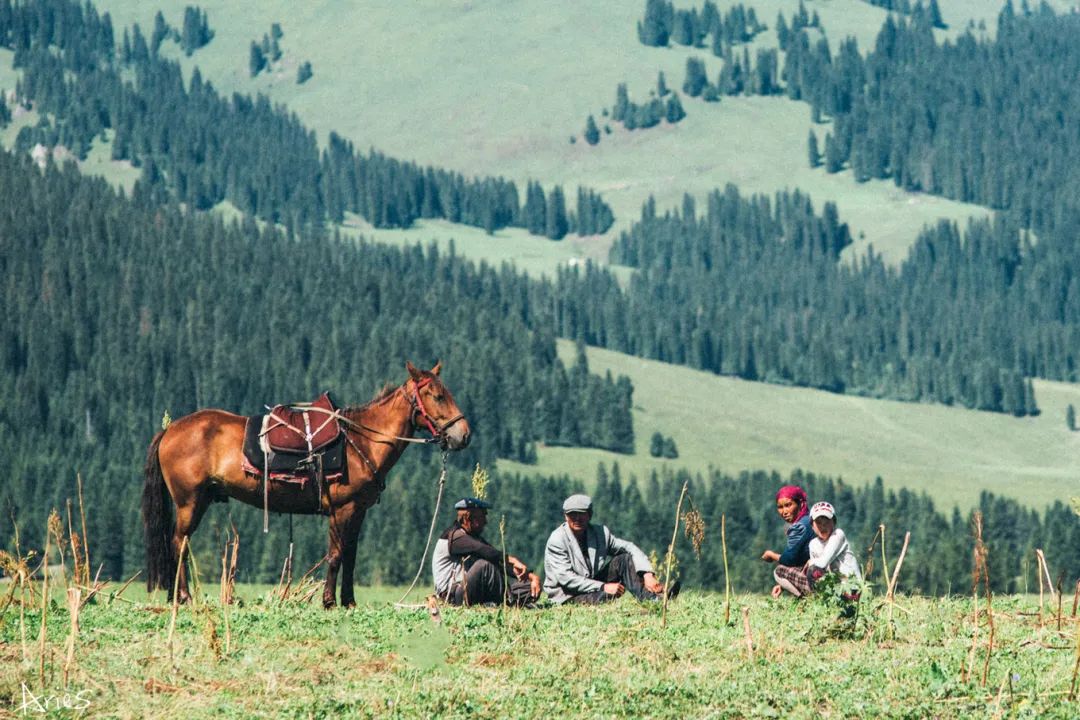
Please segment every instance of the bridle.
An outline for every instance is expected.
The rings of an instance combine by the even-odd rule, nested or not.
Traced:
[[[428,376],[418,381],[412,380],[412,394],[405,393],[411,405],[410,421],[416,431],[425,427],[431,435],[430,439],[417,441],[428,443],[444,445],[446,441],[446,433],[451,426],[464,419],[464,415],[460,413],[439,426],[426,409],[420,397],[420,390],[433,382],[435,378]],[[422,426],[417,420],[418,415],[423,424]]]
[[[428,376],[419,381],[409,380],[400,390],[410,405],[410,423],[415,431],[427,429],[431,436],[427,439],[407,437],[385,432],[348,418],[343,413],[335,412],[336,417],[352,430],[379,435],[389,439],[411,443],[428,444],[438,444],[445,447],[447,432],[451,426],[464,419],[464,415],[460,413],[439,426],[435,420],[426,409],[420,397],[419,391],[431,383],[435,378]],[[354,449],[374,471],[374,467],[346,433],[347,439]],[[408,391],[411,382],[412,392]]]

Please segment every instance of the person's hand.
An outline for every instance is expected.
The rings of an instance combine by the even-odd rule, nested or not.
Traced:
[[[621,583],[613,582],[603,584],[603,591],[608,594],[617,597],[621,596],[625,592],[625,588]]]
[[[507,559],[512,567],[513,574],[517,580],[524,580],[528,573],[527,566],[515,557],[509,556]]]
[[[535,599],[540,596],[541,588],[541,583],[539,577],[534,573],[529,573],[528,578],[530,586],[530,593],[532,598]]]
[[[643,573],[643,583],[644,587],[648,592],[658,595],[664,592],[664,586],[658,580],[654,573],[650,572]]]
[[[781,596],[782,592],[782,587],[777,584],[772,589],[771,593],[772,597],[777,599]]]
[[[771,550],[767,550],[762,554],[761,559],[768,562],[777,562],[780,557],[779,553]]]

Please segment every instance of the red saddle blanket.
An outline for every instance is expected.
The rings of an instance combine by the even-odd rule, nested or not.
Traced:
[[[325,447],[337,439],[341,431],[337,411],[327,392],[310,404],[297,406],[277,405],[267,415],[264,433],[267,445],[275,452],[300,453],[308,454],[316,452]]]

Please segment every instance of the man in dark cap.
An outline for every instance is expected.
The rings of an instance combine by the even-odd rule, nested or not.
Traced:
[[[563,504],[565,522],[553,531],[548,540],[545,551],[545,573],[544,590],[553,602],[560,604],[566,602],[593,604],[614,600],[629,590],[639,601],[654,600],[665,590],[654,574],[647,557],[634,543],[614,537],[606,526],[590,524],[592,513],[592,501],[587,495],[576,494],[567,498]],[[673,584],[671,595],[677,594],[678,587]]]
[[[436,544],[432,559],[432,566],[437,596],[453,605],[473,605],[487,603],[501,604],[505,598],[507,602],[520,606],[536,601],[541,589],[539,577],[530,571],[525,564],[512,555],[505,555],[487,542],[480,534],[487,523],[487,513],[491,503],[475,498],[463,498],[454,505],[457,515],[455,522],[442,534]]]

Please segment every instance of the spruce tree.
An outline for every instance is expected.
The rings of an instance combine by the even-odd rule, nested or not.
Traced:
[[[1073,404],[1067,404],[1066,415],[1066,425],[1069,430],[1075,432],[1077,429],[1077,423],[1076,412]]]
[[[589,145],[596,145],[600,139],[600,133],[593,116],[589,115],[587,119],[586,128],[584,134],[584,138]]]

